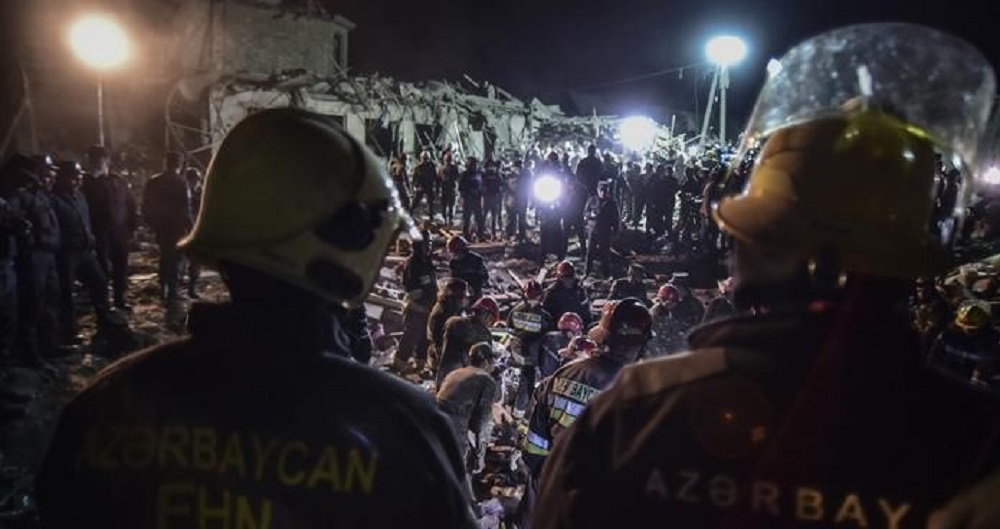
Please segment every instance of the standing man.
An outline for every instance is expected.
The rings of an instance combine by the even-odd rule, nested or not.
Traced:
[[[289,107],[256,112],[235,126],[221,144],[206,179],[206,201],[196,229],[183,243],[184,249],[209,266],[218,267],[231,296],[229,304],[196,304],[189,317],[191,336],[135,354],[105,371],[66,407],[35,485],[42,524],[47,528],[194,526],[218,523],[232,527],[475,527],[463,465],[448,421],[431,398],[408,383],[350,359],[340,322],[331,307],[360,305],[372,286],[397,229],[419,238],[379,160],[328,117]]]
[[[451,153],[447,151],[444,155],[442,164],[438,171],[438,178],[441,197],[441,208],[444,221],[447,226],[452,226],[454,221],[454,213],[457,191],[457,186],[459,178],[459,172]]]
[[[467,241],[461,236],[453,236],[447,243],[446,248],[452,256],[449,262],[451,276],[466,281],[471,291],[471,296],[474,300],[482,297],[483,287],[487,284],[489,277],[485,262],[481,255],[470,250]]]
[[[520,381],[514,406],[514,415],[523,417],[535,385],[536,371],[539,364],[543,339],[548,332],[552,330],[554,323],[553,316],[541,306],[543,290],[540,284],[534,280],[529,280],[524,287],[524,301],[512,308],[508,317],[508,327],[513,330],[514,338],[511,351],[522,358],[522,367],[520,373]]]
[[[427,336],[428,318],[437,296],[437,280],[434,265],[431,259],[430,234],[425,229],[420,240],[411,241],[411,254],[403,264],[402,281],[406,296],[403,312],[403,331],[396,354],[393,360],[393,369],[401,373],[410,369],[411,357],[415,363],[412,367],[416,371],[423,371],[427,358],[428,341]]]
[[[477,158],[469,157],[466,163],[466,169],[462,172],[458,181],[458,187],[462,200],[462,227],[464,236],[469,239],[475,234],[481,242],[485,235],[483,204],[483,176],[478,167]],[[473,219],[475,223],[476,229],[473,233],[472,226]]]
[[[164,172],[153,177],[147,184],[143,192],[142,213],[146,222],[154,233],[160,251],[159,266],[159,276],[162,300],[174,301],[180,298],[179,287],[180,273],[183,257],[177,247],[178,242],[191,230],[193,223],[192,218],[190,189],[181,171],[184,163],[183,154],[175,151],[166,154]]]
[[[427,211],[426,216],[433,219],[434,213],[434,205],[437,188],[437,170],[428,152],[425,151],[420,154],[420,162],[414,169],[412,182],[414,187],[414,194],[413,201],[411,205],[411,212],[416,216],[416,210],[425,199],[427,203]]]
[[[122,176],[109,172],[110,155],[104,147],[94,146],[88,150],[85,161],[88,172],[84,177],[82,191],[86,199],[91,218],[91,226],[95,239],[97,257],[105,276],[111,279],[114,306],[127,311],[126,295],[128,283],[128,257],[130,244],[138,224],[138,214],[135,200],[132,194],[130,185]]]
[[[514,159],[512,176],[507,182],[507,219],[506,234],[508,238],[512,240],[525,241],[527,237],[526,233],[527,223],[527,210],[531,197],[531,188],[533,181],[533,176],[531,170],[525,167],[521,159]]]
[[[576,176],[579,182],[581,182],[587,191],[587,197],[593,196],[597,194],[597,187],[599,182],[605,174],[605,167],[601,160],[597,155],[597,148],[593,145],[589,145],[587,149],[587,156],[578,163],[576,170]]]
[[[602,276],[606,279],[612,277],[611,270],[611,243],[612,235],[618,232],[620,221],[618,205],[610,195],[611,187],[611,181],[603,181],[598,184],[597,195],[588,199],[586,206],[586,219],[588,235],[588,242],[586,252],[586,259],[585,276],[590,275],[594,259],[599,259],[601,263]]]
[[[200,209],[203,196],[203,188],[201,172],[196,168],[190,167],[185,170],[185,179],[188,185],[189,191],[192,216],[196,216]],[[200,277],[200,267],[196,261],[192,260],[188,260],[188,286],[187,291],[189,299],[198,299],[197,284]]]
[[[483,197],[484,219],[488,216],[489,218],[488,224],[489,228],[490,239],[495,241],[501,233],[500,229],[503,227],[501,216],[503,201],[502,191],[503,189],[503,178],[499,168],[499,164],[494,159],[487,159],[485,163],[485,170],[483,174]]]

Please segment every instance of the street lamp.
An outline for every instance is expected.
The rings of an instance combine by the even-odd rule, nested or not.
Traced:
[[[115,22],[108,18],[96,15],[88,15],[78,20],[71,26],[69,34],[69,43],[76,56],[86,65],[97,72],[98,77],[97,84],[99,143],[103,147],[105,143],[103,79],[102,74],[123,64],[129,58],[129,42],[124,30]]]
[[[705,49],[707,59],[716,66],[710,91],[709,100],[704,118],[699,148],[703,148],[706,140],[709,120],[712,112],[712,107],[717,90],[718,91],[720,104],[720,119],[719,134],[720,140],[724,145],[726,134],[726,92],[729,87],[729,78],[728,71],[730,67],[743,60],[747,53],[747,45],[741,38],[733,36],[720,36],[710,39]]]

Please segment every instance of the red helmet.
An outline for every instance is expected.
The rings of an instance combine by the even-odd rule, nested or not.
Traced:
[[[452,236],[448,241],[446,246],[447,250],[451,253],[457,253],[464,250],[468,249],[468,243],[464,237],[460,236]]]
[[[537,281],[533,280],[529,280],[524,287],[524,294],[526,299],[531,300],[535,300],[541,298],[543,294],[543,290],[541,285]]]
[[[679,290],[676,286],[667,284],[660,287],[657,294],[657,299],[663,302],[679,302],[681,299],[681,294]]]
[[[582,332],[584,324],[582,319],[576,312],[567,312],[562,314],[557,323],[558,330],[566,332]]]
[[[575,268],[571,262],[563,260],[559,263],[556,268],[556,273],[557,277],[561,278],[566,277],[575,277],[576,275]]]
[[[493,323],[496,323],[500,318],[499,306],[495,299],[488,296],[484,296],[476,301],[470,308],[474,311],[485,311],[490,313],[493,319]]]
[[[651,334],[652,322],[648,309],[642,302],[634,298],[627,298],[619,301],[612,301],[605,305],[599,325],[591,330],[590,337],[600,344],[611,346],[641,346],[648,340]]]
[[[572,339],[567,347],[570,353],[580,354],[588,356],[594,352],[598,348],[598,344],[593,340],[586,336],[577,336]]]

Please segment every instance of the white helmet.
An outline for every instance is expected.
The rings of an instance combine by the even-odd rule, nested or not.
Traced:
[[[398,230],[406,230],[411,238],[420,239],[420,234],[402,208],[396,190],[374,156],[329,117],[300,109],[285,108],[262,111],[246,118],[229,132],[216,154],[205,177],[204,198],[194,230],[179,245],[196,260],[213,267],[224,261],[243,265],[268,274],[346,306],[357,305],[371,289],[383,259]]]

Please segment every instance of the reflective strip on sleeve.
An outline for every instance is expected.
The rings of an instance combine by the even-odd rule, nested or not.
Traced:
[[[549,442],[548,440],[533,432],[529,431],[526,444],[525,445],[525,451],[532,455],[547,456],[549,453]]]

